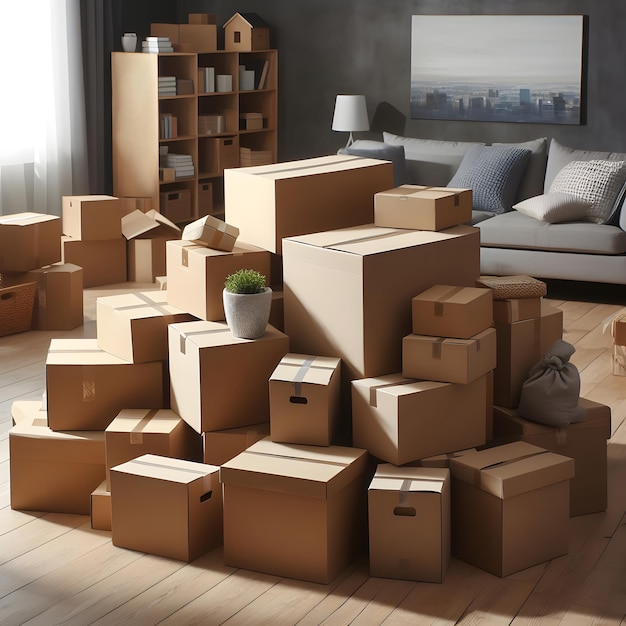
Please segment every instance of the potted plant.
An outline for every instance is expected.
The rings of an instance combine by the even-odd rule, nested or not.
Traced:
[[[264,334],[269,319],[272,299],[272,289],[266,286],[266,277],[258,271],[251,269],[240,269],[226,277],[223,293],[223,298],[226,321],[231,331],[235,337],[250,339],[258,338]]]

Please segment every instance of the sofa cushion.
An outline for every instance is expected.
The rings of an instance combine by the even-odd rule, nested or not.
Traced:
[[[378,141],[370,140],[356,140],[350,146],[338,150],[338,154],[344,154],[369,158],[391,161],[393,165],[394,181],[394,188],[403,185],[408,182],[406,171],[404,146],[398,145],[393,145]]]
[[[577,220],[580,221],[585,215],[591,204],[575,195],[567,193],[551,192],[553,193],[542,194],[525,200],[514,205],[513,208],[521,213],[530,217],[550,223],[558,223]]]

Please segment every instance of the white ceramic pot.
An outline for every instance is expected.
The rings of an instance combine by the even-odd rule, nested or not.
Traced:
[[[235,294],[223,289],[223,299],[226,321],[233,335],[240,338],[253,339],[260,337],[264,334],[269,320],[272,298],[272,289],[267,286],[263,292],[255,294]]]
[[[121,39],[122,47],[125,52],[135,52],[137,45],[137,33],[124,33]]]

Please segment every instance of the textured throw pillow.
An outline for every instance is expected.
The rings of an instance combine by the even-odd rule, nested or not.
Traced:
[[[478,210],[491,211],[495,213],[502,213],[511,209],[514,202],[519,183],[524,172],[531,153],[529,149],[507,146],[473,146],[467,152],[456,173],[450,181],[447,187],[468,188],[473,189],[473,209]]]
[[[387,144],[386,143],[372,140],[357,140],[346,148],[339,149],[338,154],[343,154],[390,161],[393,163],[394,181],[394,188],[408,183],[407,178],[405,160],[405,151],[404,146]]]
[[[517,211],[533,218],[550,223],[556,223],[581,220],[586,214],[591,205],[577,196],[567,193],[553,192],[529,198],[513,206]]]
[[[612,214],[614,203],[626,179],[626,172],[625,161],[599,160],[591,160],[587,161],[573,161],[567,164],[555,177],[548,192],[559,192],[572,194],[587,202],[591,205],[583,219],[587,221],[600,224],[605,222]]]

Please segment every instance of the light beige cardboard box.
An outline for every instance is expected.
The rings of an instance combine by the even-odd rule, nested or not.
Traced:
[[[62,254],[62,262],[75,264],[83,268],[83,286],[86,288],[126,282],[127,274],[126,240],[122,237],[117,239],[81,241],[64,236],[61,238]]]
[[[352,381],[352,429],[354,446],[366,449],[376,458],[397,465],[408,463],[430,456],[485,444],[486,434],[485,414],[486,392],[486,377],[482,376],[469,384],[458,384],[406,379],[400,373]]]
[[[127,241],[127,267],[128,281],[133,282],[156,282],[156,278],[166,274],[166,243],[169,239],[161,238],[139,239],[134,239]]]
[[[247,450],[222,465],[220,473],[224,496],[224,561],[227,565],[286,577],[327,584],[345,569],[367,542],[367,489],[372,473],[367,452],[355,448],[335,446],[325,447],[280,444],[264,439],[254,444]]]
[[[60,217],[52,215],[28,212],[0,216],[0,272],[25,272],[59,262],[61,258],[61,246],[62,224]]]
[[[374,221],[376,225],[384,227],[417,229],[418,230],[438,231],[457,225],[470,222],[472,218],[472,190],[441,187],[431,187],[416,185],[403,185],[392,189],[376,193],[374,197]]]
[[[110,468],[145,454],[151,454],[194,461],[200,461],[201,437],[171,409],[122,409],[105,430],[106,470],[106,487],[110,490]]]
[[[493,310],[494,322],[503,322],[510,323],[540,317],[541,313],[542,301],[542,297],[535,297],[531,298],[524,298],[497,300],[493,300]]]
[[[16,401],[20,406],[16,411],[26,415],[26,419],[21,419],[9,430],[9,454],[11,509],[29,510],[90,515],[90,494],[105,478],[105,448],[103,432],[54,432],[47,425],[46,413],[39,401]]]
[[[224,320],[223,297],[224,282],[228,275],[240,269],[254,269],[266,276],[266,283],[270,285],[270,256],[268,251],[243,243],[237,243],[231,252],[217,250],[185,240],[167,241],[166,248],[166,260],[168,284],[168,302],[173,305],[203,320],[215,321]]]
[[[164,361],[168,359],[168,324],[194,321],[193,316],[168,303],[167,291],[153,291],[122,294],[97,298],[96,303],[96,326],[97,344],[100,349],[132,363],[141,363],[153,361]]]
[[[97,530],[102,530],[111,531],[111,493],[107,489],[106,482],[104,481],[91,493],[90,504],[90,512],[91,528]]]
[[[393,184],[393,164],[389,162],[345,155],[333,155],[291,162],[225,170],[224,175],[225,220],[240,228],[240,239],[281,255],[283,238],[364,224],[372,224],[374,219],[373,199],[376,192],[391,188]]]
[[[203,462],[209,464],[221,466],[222,465],[242,452],[258,441],[270,435],[270,425],[268,421],[262,423],[229,429],[225,429],[216,431],[211,431],[202,433],[203,454]]]
[[[169,325],[169,356],[171,408],[199,433],[250,425],[269,420],[269,378],[281,359],[289,350],[289,337],[268,325],[263,337],[251,340],[234,337],[227,325],[222,322],[196,321]]]
[[[270,425],[271,439],[278,442],[325,446],[332,445],[341,414],[340,403],[340,390],[341,362],[339,358],[288,353],[281,360],[269,378],[270,410]]]
[[[212,248],[229,252],[232,250],[239,235],[239,229],[211,215],[207,215],[185,226],[182,233],[182,239]]]
[[[379,464],[368,489],[369,548],[370,576],[442,583],[449,564],[451,550],[450,543],[450,526],[451,522],[450,501],[450,473],[448,469],[415,467],[399,467],[389,464]]]
[[[112,541],[113,545],[189,562],[194,560],[210,550],[222,544],[222,498],[218,467],[190,461],[147,454],[111,468]]]
[[[416,295],[412,300],[412,332],[419,335],[430,335],[440,337],[450,337],[467,339],[485,330],[493,325],[492,293],[488,288],[464,287],[438,284]]]
[[[123,408],[162,408],[164,404],[164,363],[160,361],[134,364],[124,360],[99,348],[95,338],[59,338],[51,340],[46,361],[46,392],[49,428],[57,431],[70,430],[104,430]]]
[[[611,435],[611,407],[580,397],[579,403],[585,410],[585,420],[562,429],[530,421],[519,416],[515,410],[495,406],[493,414],[495,439],[499,442],[523,441],[574,459],[576,474],[570,484],[570,517],[605,511],[607,506],[607,440]]]
[[[137,209],[121,218],[121,225],[122,233],[127,240],[153,238],[180,239],[182,230],[176,224],[160,213],[153,209],[146,212]]]
[[[502,577],[568,553],[569,483],[574,474],[574,460],[524,442],[515,442],[463,455],[451,460],[452,488],[452,554],[458,558],[498,576]]]
[[[402,344],[402,374],[408,378],[423,379],[435,381],[457,383],[468,383],[494,369],[496,365],[496,330],[490,327],[468,339],[460,339],[411,334],[404,337]]]
[[[106,195],[85,195],[81,196],[62,196],[62,220],[63,234],[74,239],[85,241],[96,240],[119,239],[122,235],[121,229],[122,205],[118,197]]]

